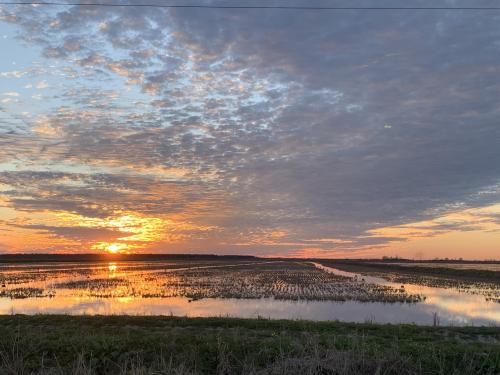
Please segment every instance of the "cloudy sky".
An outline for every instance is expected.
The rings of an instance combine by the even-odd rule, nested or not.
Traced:
[[[0,13],[0,252],[174,252],[339,257],[363,257],[394,255],[421,258],[447,257],[500,258],[500,10],[346,10],[180,9],[120,7],[2,5]],[[375,5],[364,1],[253,1],[236,4],[320,5]],[[466,1],[413,1],[410,6],[471,6]],[[226,4],[230,2],[200,0],[192,4]],[[379,1],[376,6],[395,6],[402,2]],[[475,0],[473,6],[492,6],[492,2]]]

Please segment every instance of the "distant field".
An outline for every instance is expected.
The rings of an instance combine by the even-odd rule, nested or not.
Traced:
[[[456,263],[434,262],[425,262],[419,263],[413,262],[409,263],[405,262],[395,262],[390,264],[392,264],[404,266],[409,267],[415,266],[416,267],[426,267],[443,268],[475,270],[484,270],[491,271],[500,272],[500,263]]]
[[[452,278],[473,281],[492,282],[500,285],[500,276],[499,263],[485,262],[473,262],[469,263],[461,262],[428,262],[422,263],[410,261],[406,262],[383,261],[377,260],[339,260],[318,259],[317,261],[325,265],[349,271],[370,273],[374,272],[385,273],[395,273],[428,275],[437,277]]]
[[[385,325],[330,323],[211,318],[139,317],[122,316],[96,317],[42,316],[0,316],[0,374],[5,375],[32,374],[128,374],[132,375],[147,374],[327,374],[347,375],[352,374],[384,374],[388,375],[423,374],[500,374],[500,328],[438,328],[406,325]]]

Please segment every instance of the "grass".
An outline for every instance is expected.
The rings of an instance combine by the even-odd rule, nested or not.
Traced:
[[[35,316],[14,315],[0,317],[0,374],[192,374],[439,374],[500,374],[500,327],[421,327],[410,325],[383,325],[253,319],[112,316],[73,316],[43,315]]]

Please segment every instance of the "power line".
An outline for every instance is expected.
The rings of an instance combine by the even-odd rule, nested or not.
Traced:
[[[40,1],[24,2],[13,1],[11,2],[0,2],[0,5],[16,5],[59,6],[77,6],[100,7],[132,7],[155,8],[168,8],[191,9],[236,9],[249,10],[253,9],[288,10],[500,10],[500,7],[349,7],[327,6],[293,6],[265,5],[261,6],[245,5],[190,5],[168,4],[156,4],[152,3],[132,4],[106,3],[93,3],[71,2],[38,2]]]

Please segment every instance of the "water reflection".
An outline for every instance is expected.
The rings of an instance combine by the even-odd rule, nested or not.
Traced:
[[[57,265],[53,268],[46,265],[24,267],[0,267],[3,277],[8,276],[11,282],[19,281],[18,286],[26,286],[50,291],[59,283],[65,283],[69,288],[58,290],[53,296],[35,298],[31,296],[18,299],[0,298],[0,314],[10,314],[14,313],[33,314],[45,313],[56,314],[107,314],[207,316],[262,317],[280,319],[336,320],[354,322],[400,323],[433,324],[433,314],[437,312],[441,325],[500,325],[500,304],[485,300],[483,295],[462,293],[457,290],[410,284],[404,284],[406,292],[412,294],[420,294],[426,296],[425,301],[418,303],[391,303],[373,302],[367,303],[352,301],[339,302],[329,301],[298,301],[278,300],[271,298],[249,299],[223,298],[208,298],[194,300],[184,297],[143,298],[143,294],[134,293],[135,288],[153,289],[157,287],[159,270],[163,273],[176,269],[185,269],[214,267],[206,264],[177,264],[136,262]],[[324,270],[371,283],[379,283],[397,288],[402,286],[381,278],[364,276],[317,265]],[[87,288],[86,280],[97,280],[112,292],[106,298],[96,297],[89,293],[82,293],[82,288]],[[129,284],[132,279],[136,284]]]
[[[500,304],[492,301],[486,301],[482,295],[476,294],[466,294],[454,289],[431,287],[414,284],[404,284],[403,286],[408,293],[425,295],[425,301],[416,306],[412,306],[412,309],[420,310],[424,313],[426,317],[430,316],[434,313],[438,314],[442,323],[459,325],[470,324],[476,324],[487,325],[492,324],[496,325],[500,323]],[[349,277],[362,278],[369,283],[376,283],[391,286],[396,288],[402,285],[394,283],[382,278],[378,277],[357,274],[325,266],[315,263],[316,266],[329,272]],[[421,324],[426,324],[423,320]]]
[[[116,277],[116,275],[117,267],[116,262],[110,262],[108,266],[109,273],[109,277],[112,278]]]

